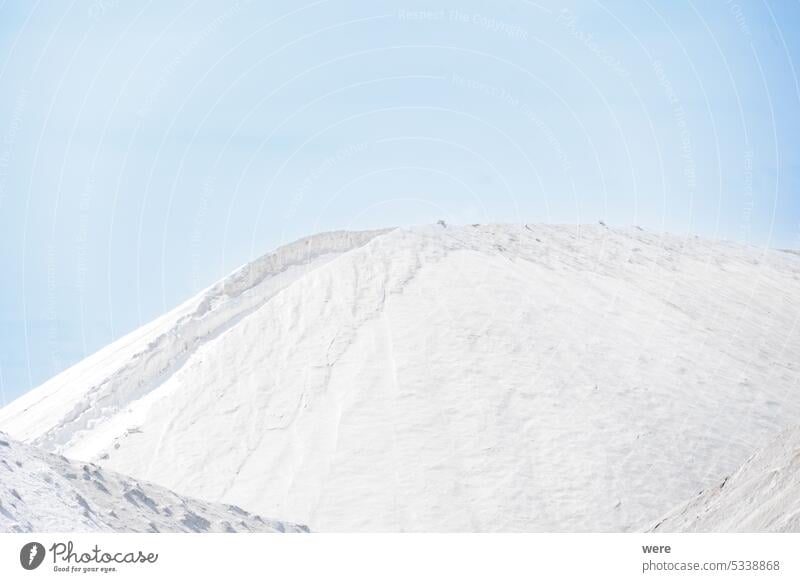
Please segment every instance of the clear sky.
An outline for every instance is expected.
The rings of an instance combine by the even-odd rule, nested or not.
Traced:
[[[240,2],[91,0],[0,1],[0,402],[7,401],[168,309],[245,262],[285,242],[316,231],[436,222],[597,222],[729,239],[761,246],[798,248],[800,240],[800,85],[800,3],[730,0],[639,2],[297,1]]]

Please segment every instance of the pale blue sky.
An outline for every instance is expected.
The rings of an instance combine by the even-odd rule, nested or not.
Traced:
[[[800,92],[796,70],[800,46],[800,5],[796,2],[695,1],[643,2],[383,2],[377,1],[165,2],[0,0],[0,396],[5,402],[159,314],[241,264],[282,243],[321,230],[436,222],[597,222],[725,238],[763,246],[796,248],[800,239]]]

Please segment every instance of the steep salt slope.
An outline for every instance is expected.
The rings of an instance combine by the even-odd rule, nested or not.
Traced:
[[[657,523],[650,531],[666,532],[800,532],[800,428],[795,427],[783,433],[766,447],[754,455],[735,473],[710,487],[688,503],[678,508]]]
[[[442,530],[613,531],[641,529],[702,488],[735,469],[754,450],[799,416],[797,298],[800,294],[800,260],[796,255],[692,238],[591,226],[492,226],[398,229],[379,233],[321,235],[322,239],[353,237],[325,262],[302,270],[283,284],[245,290],[255,306],[230,319],[226,304],[211,303],[202,317],[220,322],[216,333],[191,335],[192,345],[162,367],[137,364],[157,358],[151,348],[173,354],[181,344],[179,333],[157,342],[156,332],[143,333],[133,370],[96,358],[80,364],[80,374],[94,380],[78,383],[70,370],[0,412],[0,427],[17,437],[206,499],[235,503],[274,517],[305,523],[315,530]]]
[[[187,361],[199,346],[219,335],[258,308],[292,282],[345,252],[363,244],[382,231],[353,232],[335,232],[301,239],[247,265],[162,317],[122,338],[15,401],[2,410],[2,426],[21,440],[34,440],[45,447],[60,451],[75,432],[94,428],[158,387]]]
[[[293,532],[308,531],[305,527],[261,518],[234,506],[208,503],[180,496],[164,488],[101,469],[95,465],[71,461],[12,440],[0,432],[0,532],[77,532],[100,531],[127,532]]]

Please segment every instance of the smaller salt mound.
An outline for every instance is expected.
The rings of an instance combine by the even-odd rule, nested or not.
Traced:
[[[691,501],[675,510],[652,527],[650,531],[669,532],[800,532],[800,426],[784,432],[769,445],[749,458],[738,471],[715,486],[702,492]]]
[[[87,532],[91,531],[132,532],[295,532],[308,531],[306,527],[262,518],[232,505],[214,504],[180,496],[167,489],[101,469],[92,464],[75,462],[9,439],[4,433],[0,433],[0,532]]]

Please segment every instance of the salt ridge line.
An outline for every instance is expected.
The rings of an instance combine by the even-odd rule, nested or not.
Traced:
[[[800,532],[800,427],[794,427],[783,432],[765,447],[752,455],[737,471],[706,488],[695,497],[675,509],[652,526],[649,531],[658,532],[708,532],[721,531],[744,532]]]
[[[140,330],[136,330],[57,376],[60,382],[47,382],[0,410],[0,425],[11,431],[15,430],[14,416],[22,412],[47,415],[40,422],[51,429],[38,435],[31,441],[50,450],[59,451],[72,435],[125,408],[127,404],[145,396],[160,385],[185,363],[188,358],[204,342],[214,338],[256,309],[284,286],[344,252],[362,244],[386,231],[368,231],[357,233],[331,233],[299,240],[242,267],[221,281]],[[46,400],[57,391],[59,396],[58,407],[48,407]],[[29,434],[21,432],[18,437],[25,439]]]

